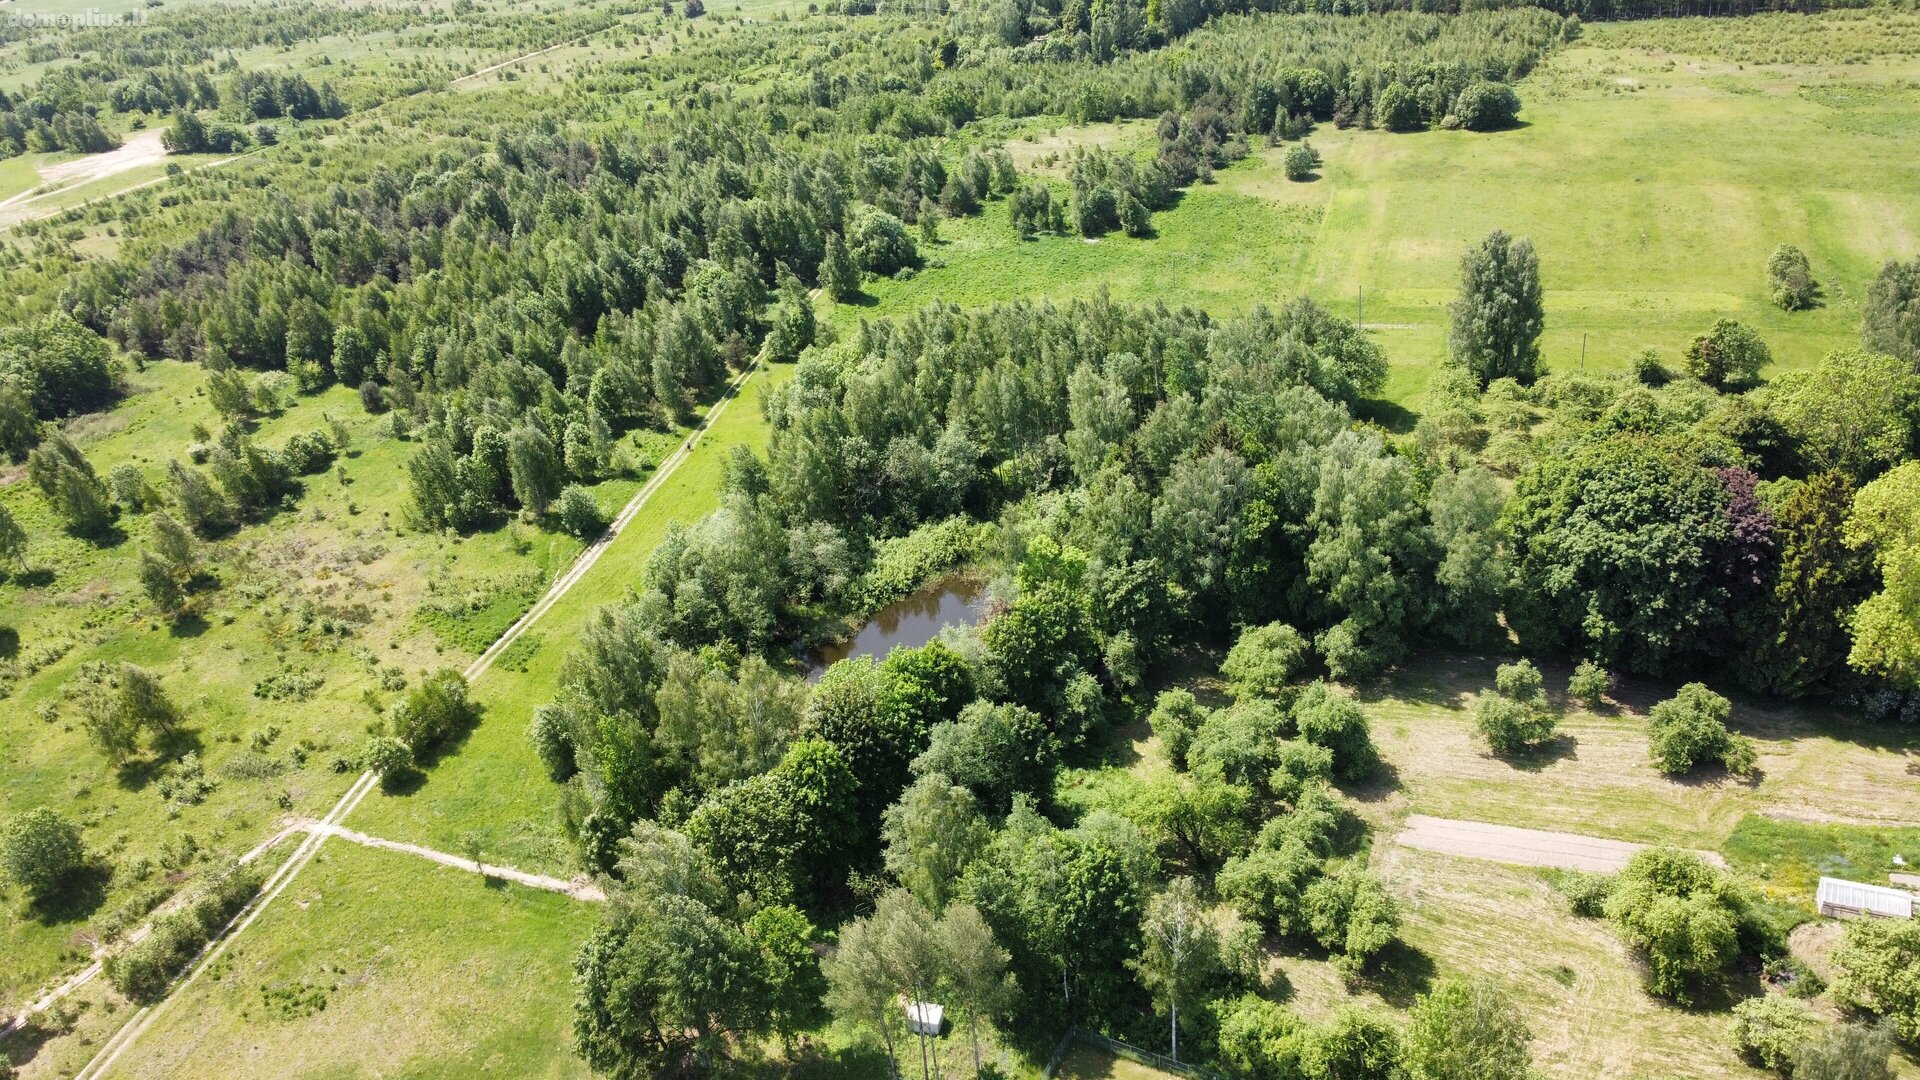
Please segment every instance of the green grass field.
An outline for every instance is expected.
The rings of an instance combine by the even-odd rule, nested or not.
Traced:
[[[1521,86],[1524,127],[1494,134],[1436,131],[1402,135],[1321,126],[1310,138],[1327,163],[1311,183],[1285,181],[1277,152],[1262,149],[1154,217],[1157,239],[1052,237],[1021,243],[997,203],[982,218],[947,223],[932,266],[910,280],[875,283],[870,303],[847,305],[835,314],[843,323],[939,300],[967,305],[1029,297],[1080,297],[1104,288],[1118,301],[1193,303],[1221,313],[1305,292],[1350,318],[1363,311],[1393,363],[1387,397],[1416,408],[1428,378],[1445,353],[1446,315],[1463,249],[1495,228],[1531,238],[1539,251],[1548,315],[1543,347],[1550,367],[1587,369],[1622,371],[1639,348],[1657,347],[1672,363],[1692,337],[1723,315],[1755,325],[1772,346],[1778,370],[1812,363],[1827,351],[1856,343],[1860,296],[1881,261],[1920,249],[1920,94],[1909,81],[1920,71],[1911,61],[1866,67],[1762,69],[1646,51],[1576,47],[1555,55]],[[1762,272],[1768,253],[1781,242],[1805,249],[1827,294],[1824,307],[1788,315],[1766,303]],[[1098,140],[1138,146],[1151,131]]]
[[[1076,1044],[1063,1058],[1055,1075],[1062,1080],[1172,1080],[1174,1074],[1162,1071],[1085,1044]]]
[[[408,856],[338,843],[329,846],[245,936],[176,1001],[110,1075],[124,1077],[204,1077],[217,1061],[219,1075],[260,1077],[380,1075],[416,1077],[516,1076],[579,1077],[589,1073],[569,1052],[568,1018],[552,1004],[567,998],[573,952],[599,916],[594,907],[565,897],[485,879]]]

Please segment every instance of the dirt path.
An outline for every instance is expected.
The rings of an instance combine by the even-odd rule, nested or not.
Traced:
[[[584,43],[603,31],[598,31],[575,39],[558,43],[544,48],[492,64],[451,80],[449,85],[457,85],[481,78],[496,71],[563,48]]]
[[[1563,833],[1475,822],[1410,815],[1395,842],[1402,846],[1439,853],[1517,865],[1612,873],[1623,868],[1631,857],[1648,845]],[[1724,859],[1716,853],[1701,851],[1700,855],[1715,866],[1725,867]]]
[[[587,902],[604,902],[607,896],[600,887],[588,881],[575,881],[521,871],[513,868],[482,863],[470,858],[413,844],[383,839],[338,826],[314,824],[311,829],[360,845],[414,855],[452,868],[476,872],[486,877],[510,881],[532,888],[559,893]]]

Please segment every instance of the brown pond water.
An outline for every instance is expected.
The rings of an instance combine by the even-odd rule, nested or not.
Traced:
[[[988,599],[984,582],[972,576],[956,575],[925,587],[900,601],[880,609],[851,638],[816,650],[805,658],[809,677],[814,678],[837,660],[865,656],[883,657],[896,646],[914,648],[927,644],[947,625],[975,625],[984,613]]]

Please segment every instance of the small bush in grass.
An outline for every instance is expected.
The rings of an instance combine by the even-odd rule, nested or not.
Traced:
[[[1794,1059],[1817,1030],[1817,1022],[1804,1006],[1780,996],[1766,996],[1741,1001],[1734,1007],[1731,1034],[1736,1048],[1749,1063],[1791,1075]]]
[[[1761,368],[1771,361],[1770,349],[1753,329],[1733,319],[1717,319],[1707,332],[1695,338],[1685,352],[1686,370],[1690,376],[1718,389],[1748,385],[1757,379]]]
[[[377,735],[368,739],[357,757],[360,766],[379,775],[383,781],[390,783],[409,772],[414,766],[414,754],[405,742],[393,736]]]
[[[1606,902],[1613,884],[1612,875],[1577,871],[1566,871],[1556,879],[1556,886],[1567,899],[1572,913],[1583,918],[1596,918],[1604,916]]]
[[[1605,694],[1610,690],[1611,677],[1607,671],[1592,659],[1582,659],[1568,682],[1568,696],[1589,708],[1598,708],[1603,702]]]
[[[388,718],[392,734],[406,744],[416,758],[423,752],[440,744],[471,725],[477,717],[477,711],[470,699],[466,681],[459,671],[447,667],[428,675],[390,710]]]
[[[607,524],[605,516],[591,492],[579,485],[568,485],[561,493],[556,505],[556,514],[562,530],[584,541],[591,541],[603,532]]]
[[[1724,723],[1731,710],[1731,703],[1702,684],[1690,683],[1680,688],[1674,697],[1655,705],[1649,714],[1651,755],[1656,766],[1669,775],[1686,774],[1706,764],[1718,763],[1735,775],[1750,775],[1756,767],[1756,752],[1751,740],[1730,732]]]
[[[1766,280],[1769,298],[1774,305],[1788,311],[1802,310],[1814,306],[1818,293],[1818,288],[1812,276],[1809,260],[1802,250],[1792,245],[1782,244],[1775,248],[1768,260],[1766,268]]]
[[[1535,748],[1552,738],[1557,724],[1548,707],[1541,674],[1530,661],[1522,660],[1512,664],[1501,665],[1496,672],[1496,693],[1482,697],[1476,707],[1476,722],[1481,735],[1495,753],[1503,755],[1521,753]]]
[[[1303,182],[1309,179],[1320,163],[1319,155],[1305,142],[1290,145],[1283,158],[1283,170],[1287,179],[1296,182]]]
[[[1449,116],[1460,126],[1472,131],[1485,132],[1511,127],[1516,121],[1520,106],[1519,98],[1513,89],[1505,84],[1486,80],[1476,80],[1467,85],[1458,96]]]
[[[1661,360],[1657,351],[1650,347],[1642,350],[1633,357],[1632,366],[1634,378],[1643,385],[1651,387],[1663,386],[1671,380],[1671,374]]]
[[[1370,725],[1358,705],[1348,698],[1333,691],[1323,682],[1315,682],[1302,692],[1292,708],[1291,717],[1302,739],[1313,745],[1323,747],[1332,752],[1335,775],[1347,781],[1361,780],[1374,773],[1379,766],[1379,755],[1370,738]]]
[[[574,744],[571,721],[560,706],[545,704],[535,708],[529,727],[529,738],[547,770],[550,778],[556,782],[564,782],[577,771],[576,749]]]

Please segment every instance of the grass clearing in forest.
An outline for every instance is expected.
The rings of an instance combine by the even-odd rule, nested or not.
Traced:
[[[1510,761],[1493,756],[1478,739],[1472,708],[1477,694],[1490,690],[1499,658],[1441,654],[1418,659],[1358,694],[1392,778],[1367,794],[1381,822],[1408,812],[1641,842],[1719,851],[1748,814],[1846,822],[1879,829],[1920,820],[1920,795],[1907,770],[1920,761],[1920,734],[1859,723],[1832,706],[1752,700],[1735,695],[1729,727],[1756,740],[1760,767],[1756,781],[1710,775],[1668,779],[1648,759],[1645,711],[1676,688],[1648,680],[1617,678],[1613,706],[1595,713],[1572,705],[1561,696],[1569,670],[1563,665],[1541,665],[1560,716],[1556,739],[1535,757]]]
[[[1173,1080],[1175,1075],[1083,1043],[1077,1043],[1063,1058],[1055,1076],[1061,1080]]]
[[[1535,1036],[1534,1059],[1545,1075],[1588,1078],[1763,1077],[1733,1054],[1724,1008],[1681,1009],[1646,993],[1642,968],[1604,920],[1576,918],[1546,872],[1401,847],[1392,841],[1406,815],[1414,813],[1724,852],[1735,873],[1775,902],[1810,913],[1814,879],[1826,872],[1882,883],[1894,852],[1920,863],[1920,830],[1894,827],[1920,819],[1920,791],[1910,778],[1920,767],[1920,734],[1859,724],[1831,706],[1758,703],[1735,696],[1730,726],[1758,743],[1761,775],[1754,784],[1718,777],[1666,779],[1648,762],[1645,711],[1675,687],[1638,679],[1617,679],[1609,707],[1590,712],[1565,700],[1566,665],[1542,664],[1560,736],[1537,758],[1512,762],[1492,756],[1477,740],[1472,712],[1476,694],[1491,690],[1500,656],[1422,655],[1356,692],[1386,766],[1380,780],[1348,789],[1351,805],[1373,828],[1368,862],[1403,907],[1403,941],[1365,981],[1349,985],[1318,951],[1281,947],[1270,953],[1279,999],[1306,1017],[1324,1021],[1343,1004],[1402,1011],[1438,980],[1452,976],[1490,976],[1514,994]],[[1157,739],[1141,725],[1116,731],[1079,766],[1061,771],[1054,799],[1072,814],[1102,807],[1125,814],[1139,787],[1170,768]],[[1217,684],[1202,678],[1192,689],[1218,705]],[[1920,1076],[1912,1062],[1895,1059],[1899,1077]]]
[[[1750,323],[1771,344],[1776,371],[1811,364],[1828,351],[1856,344],[1860,297],[1882,261],[1920,252],[1920,119],[1919,62],[1893,57],[1869,66],[1830,65],[1769,70],[1598,43],[1633,40],[1611,25],[1552,57],[1520,85],[1523,126],[1494,134],[1439,130],[1407,135],[1321,126],[1309,139],[1326,160],[1317,180],[1294,184],[1282,176],[1279,151],[1262,148],[1154,217],[1157,239],[1053,237],[1019,242],[998,203],[977,219],[948,223],[929,267],[910,280],[873,283],[870,301],[837,310],[842,323],[942,300],[961,304],[1088,295],[1103,287],[1117,300],[1192,303],[1222,314],[1304,292],[1349,318],[1363,311],[1393,364],[1385,397],[1417,410],[1427,381],[1446,351],[1446,316],[1463,250],[1495,228],[1531,238],[1539,251],[1548,312],[1543,347],[1550,367],[1625,371],[1637,351],[1653,346],[1674,366],[1688,341],[1722,315]],[[1825,292],[1824,306],[1791,315],[1770,306],[1764,293],[1764,260],[1780,242],[1806,250]],[[1022,159],[1039,160],[1074,142],[1150,146],[1151,130],[1122,137],[1107,124],[1083,129],[1036,129],[1031,143],[1008,139]],[[1666,23],[1632,24],[1653,41]],[[1679,20],[1710,25],[1739,20]]]

